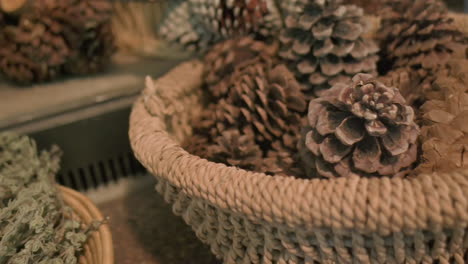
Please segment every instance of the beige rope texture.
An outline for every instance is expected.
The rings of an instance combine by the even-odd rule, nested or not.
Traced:
[[[157,189],[173,207],[175,213],[182,216],[204,242],[210,244],[213,252],[227,263],[432,263],[435,259],[442,263],[465,263],[463,257],[468,247],[468,170],[462,170],[443,174],[421,175],[410,179],[370,178],[355,177],[323,180],[318,179],[306,180],[290,177],[268,176],[218,164],[191,155],[180,147],[179,142],[192,133],[188,121],[201,110],[200,100],[203,66],[200,62],[195,60],[180,65],[155,82],[148,78],[146,88],[141,97],[134,105],[130,120],[130,140],[136,156],[149,171],[159,179]]]

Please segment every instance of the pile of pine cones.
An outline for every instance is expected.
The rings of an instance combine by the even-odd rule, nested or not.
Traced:
[[[18,0],[10,2],[9,6],[3,5],[0,9],[0,73],[8,79],[21,84],[28,84],[49,81],[66,74],[86,74],[100,72],[107,66],[114,51],[113,35],[110,26],[110,22],[112,7],[109,1],[77,0],[37,0],[33,1]]]
[[[189,24],[181,34],[172,30],[169,40],[198,47],[205,46],[208,50],[204,55],[207,108],[193,123],[193,136],[182,144],[191,153],[213,161],[249,170],[283,176],[336,178],[355,175],[363,177],[404,177],[414,173],[450,170],[468,166],[468,70],[465,55],[468,37],[449,18],[447,8],[441,0],[384,0],[379,5],[373,4],[382,19],[378,33],[369,37],[365,30],[370,29],[361,7],[336,0],[283,1],[279,8],[266,1],[221,1],[210,4],[206,1],[193,1],[205,23],[203,32],[210,32],[211,36],[209,42],[193,32],[194,24]],[[265,29],[267,15],[277,15],[277,10],[282,10],[282,25],[266,34],[258,34],[258,30]],[[278,41],[258,37],[262,35],[277,36]],[[170,16],[164,27],[177,24]]]

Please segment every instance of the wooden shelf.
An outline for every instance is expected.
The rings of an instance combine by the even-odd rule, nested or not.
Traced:
[[[0,81],[0,131],[13,129],[34,122],[55,117],[59,115],[105,104],[114,101],[121,101],[127,98],[126,102],[117,105],[130,105],[132,101],[144,87],[144,76],[149,75],[156,79],[181,61],[171,60],[143,59],[137,60],[132,58],[124,60],[121,58],[116,60],[107,72],[99,75],[69,78],[45,84],[23,87]]]

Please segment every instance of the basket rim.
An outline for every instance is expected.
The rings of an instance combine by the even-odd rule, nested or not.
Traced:
[[[58,188],[66,205],[72,208],[74,212],[78,215],[80,219],[88,224],[88,220],[94,220],[103,221],[105,219],[100,211],[92,201],[86,196],[79,192],[64,186],[58,184]],[[93,254],[94,259],[85,263],[114,264],[114,255],[112,235],[108,224],[102,224],[95,233],[92,234],[92,238],[96,241],[91,245],[87,244],[87,250],[97,250],[98,252]],[[79,263],[82,263],[81,259]]]
[[[464,169],[446,173],[421,174],[413,178],[365,178],[353,177],[330,179],[300,179],[292,177],[271,176],[215,163],[190,154],[181,147],[169,134],[164,125],[164,117],[148,112],[147,102],[155,98],[162,100],[160,95],[165,89],[183,97],[190,89],[198,89],[201,85],[203,66],[201,60],[196,59],[180,64],[153,83],[147,81],[147,86],[134,104],[130,118],[129,136],[132,148],[137,159],[156,177],[167,181],[187,195],[197,199],[201,199],[218,208],[247,218],[260,223],[265,222],[275,225],[285,225],[291,228],[350,230],[366,234],[378,233],[383,236],[398,232],[412,233],[424,230],[434,230],[465,228],[468,224],[468,170]]]

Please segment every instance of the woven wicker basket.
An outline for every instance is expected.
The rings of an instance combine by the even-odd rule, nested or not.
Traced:
[[[468,247],[468,170],[444,174],[422,175],[410,179],[370,178],[344,178],[329,180],[304,180],[291,177],[274,177],[213,163],[189,154],[180,147],[179,142],[191,134],[191,129],[187,122],[202,109],[199,100],[203,66],[200,61],[191,61],[180,65],[154,83],[148,79],[147,86],[139,100],[135,104],[130,119],[130,140],[136,156],[142,163],[158,180],[157,190],[172,204],[175,213],[182,216],[201,240],[211,246],[212,252],[229,264],[234,263],[443,263],[466,263],[463,259]]]
[[[91,235],[85,248],[85,254],[80,258],[79,263],[82,264],[114,264],[114,259],[112,239],[109,227],[106,225],[101,225],[99,229]],[[104,219],[101,213],[89,199],[80,193],[66,187],[60,186],[59,188],[65,203],[73,209],[79,219],[85,224],[91,224],[92,221]]]

